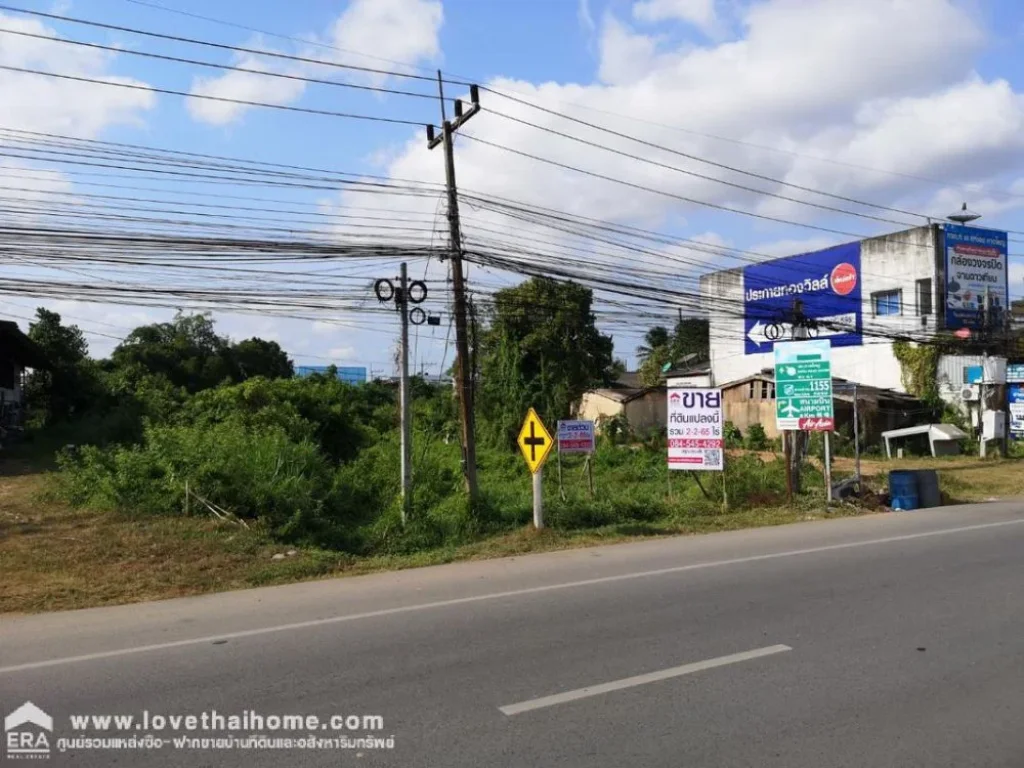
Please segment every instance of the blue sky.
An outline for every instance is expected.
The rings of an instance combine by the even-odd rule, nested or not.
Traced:
[[[443,70],[663,146],[797,184],[896,208],[942,216],[966,199],[987,226],[1024,230],[1024,62],[1024,6],[1011,0],[866,0],[856,3],[809,0],[312,0],[302,2],[153,0],[181,14],[122,0],[67,0],[25,6],[97,21],[236,45],[420,73]],[[849,238],[804,227],[772,223],[683,202],[682,197],[865,236],[897,227],[757,195],[602,152],[484,113],[468,125],[468,134],[666,192],[653,195],[539,164],[465,140],[459,142],[458,174],[466,189],[761,253],[794,254]],[[178,96],[137,94],[97,85],[83,104],[69,101],[68,91],[40,92],[29,76],[0,72],[0,98],[32,107],[11,114],[17,128],[359,173],[442,181],[441,156],[425,150],[422,129],[257,109],[204,112]],[[151,86],[248,98],[308,108],[382,115],[417,121],[437,120],[437,102],[310,85],[300,92],[269,91],[194,67],[117,54],[91,59],[45,55],[12,47],[10,35],[0,35],[0,62],[99,77],[122,77]],[[391,320],[363,333],[357,312],[344,329],[305,321],[217,314],[226,333],[277,338],[299,362],[367,363],[382,371],[390,366]],[[0,26],[32,22],[50,35],[238,65],[233,53],[2,13]],[[740,183],[749,179],[573,125],[484,92],[485,106],[649,158]],[[121,327],[170,316],[170,310],[114,308],[67,302],[58,307],[88,330],[117,336]],[[295,204],[338,214],[362,202],[349,194],[295,194]],[[423,332],[418,356],[428,368],[449,358],[444,327]],[[615,327],[616,353],[630,360],[643,323]],[[513,227],[482,212],[465,211],[467,237],[485,237],[473,227]],[[725,255],[705,255],[679,280],[691,280],[703,269],[738,265]],[[320,43],[318,47],[195,18],[188,12]],[[431,91],[431,84],[386,77],[373,84]],[[336,68],[306,66],[302,74],[338,78]],[[1013,265],[1013,293],[1024,293],[1024,269]],[[116,340],[92,336],[95,353],[106,354]],[[510,278],[480,273],[483,287],[494,288]],[[285,61],[257,60],[260,67],[293,72]],[[438,212],[437,200],[416,202],[425,217]],[[195,187],[180,185],[167,189],[186,198]],[[30,313],[33,301],[19,298],[17,312]],[[445,272],[435,264],[427,271],[441,281]],[[758,189],[788,191],[759,181]],[[70,190],[80,178],[68,169]]]

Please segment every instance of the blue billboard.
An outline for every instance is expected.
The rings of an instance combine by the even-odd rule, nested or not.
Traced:
[[[1008,388],[1008,403],[1010,415],[1010,431],[1012,436],[1018,439],[1024,437],[1024,385],[1018,384],[1010,384]]]
[[[862,345],[861,261],[860,242],[855,242],[795,256],[752,265],[745,268],[743,275],[744,301],[744,354],[771,353],[775,342],[792,340],[792,316],[795,300],[800,300],[802,315],[819,323],[809,334],[810,338],[828,338],[832,347]]]
[[[336,377],[343,382],[354,384],[361,384],[367,382],[367,368],[354,366],[336,366]],[[296,366],[295,371],[296,375],[300,377],[308,376],[314,374],[325,374],[331,366]]]
[[[1008,240],[1006,232],[949,224],[945,224],[944,229],[946,260],[946,293],[945,316],[946,327],[952,331],[963,328],[980,329],[984,326],[984,304],[986,292],[989,296],[990,322],[993,327],[1001,327],[1004,312],[1008,307]]]

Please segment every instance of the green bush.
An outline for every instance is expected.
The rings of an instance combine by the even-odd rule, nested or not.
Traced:
[[[765,431],[763,427],[760,423],[751,424],[748,429],[745,441],[746,448],[750,450],[763,451],[769,449],[769,442]]]
[[[726,448],[739,448],[743,447],[743,436],[740,430],[730,421],[726,421],[723,427],[723,434]]]
[[[311,441],[295,442],[281,428],[248,429],[234,422],[200,427],[151,427],[146,430],[142,446],[105,448],[88,447],[60,457],[65,495],[74,503],[121,510],[138,514],[182,514],[185,509],[185,483],[196,497],[189,503],[194,512],[202,508],[201,498],[243,519],[258,520],[271,534],[285,541],[310,540],[330,528],[338,528],[349,511],[339,499],[331,495],[332,479],[330,466]]]

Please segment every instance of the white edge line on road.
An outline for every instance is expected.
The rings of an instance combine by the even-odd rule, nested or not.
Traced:
[[[510,716],[621,690],[664,680],[683,676],[715,668],[791,651],[791,647],[780,644],[701,661],[591,686],[504,706],[498,708],[503,714]]]
[[[210,643],[374,618],[390,616],[500,599],[673,574],[703,569],[735,565],[933,537],[1024,524],[1024,518],[1012,520],[987,523],[793,550],[678,566],[484,594],[317,619],[173,641],[11,665],[0,667],[0,674],[4,674],[149,652]]]

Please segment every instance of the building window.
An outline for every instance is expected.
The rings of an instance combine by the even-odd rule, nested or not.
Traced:
[[[761,381],[761,399],[765,400],[769,398],[769,382],[765,381]]]
[[[750,381],[748,387],[748,399],[754,399],[755,395],[755,381]]]
[[[900,315],[902,311],[901,304],[901,290],[892,290],[889,291],[873,293],[871,297],[872,301],[872,311],[875,316],[883,316]]]
[[[918,315],[923,316],[927,316],[932,314],[932,281],[930,277],[925,279],[920,279],[916,281],[917,305]]]

